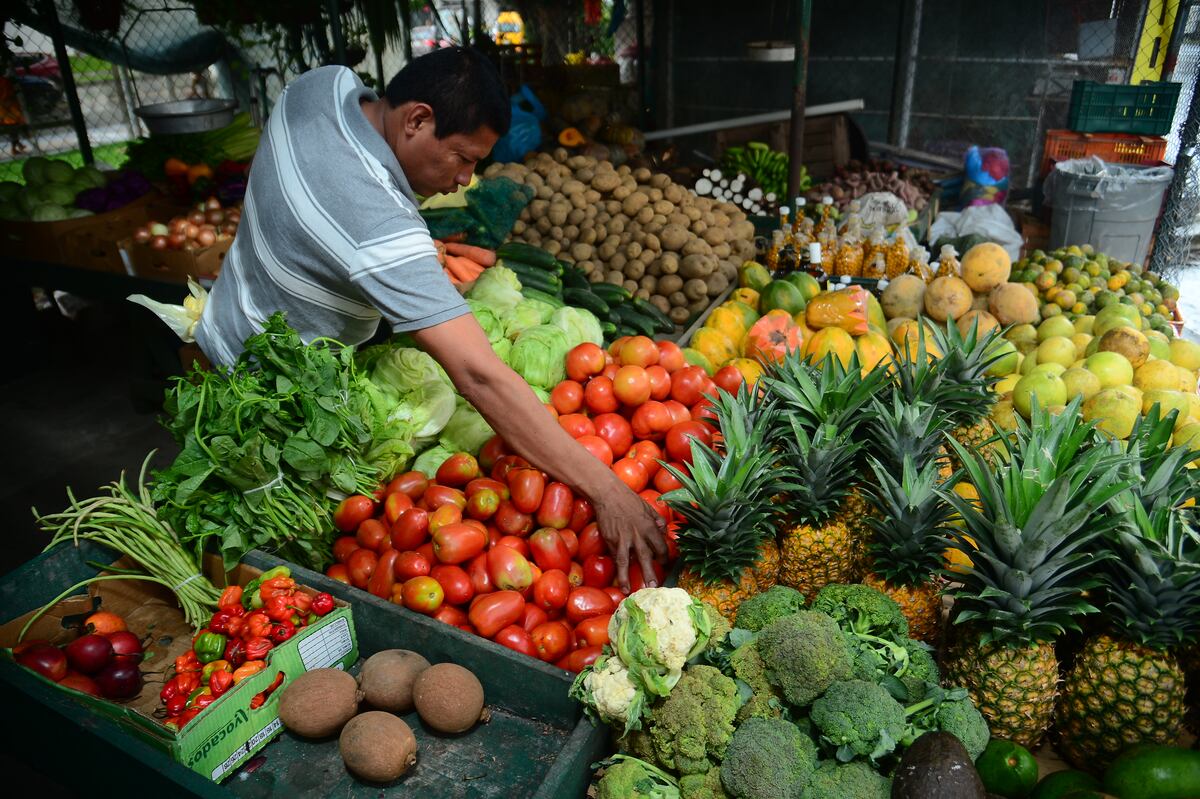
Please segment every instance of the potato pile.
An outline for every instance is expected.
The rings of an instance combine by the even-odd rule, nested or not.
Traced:
[[[513,238],[539,247],[579,267],[593,283],[607,282],[623,286],[638,297],[650,301],[679,325],[704,308],[736,279],[740,263],[754,257],[754,226],[734,204],[697,196],[665,175],[644,168],[634,169],[584,155],[571,155],[561,147],[552,154],[538,153],[524,163],[494,164],[485,171],[484,177],[503,176],[536,189],[536,196],[513,227]]]

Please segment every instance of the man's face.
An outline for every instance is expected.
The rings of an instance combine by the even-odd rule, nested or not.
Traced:
[[[461,186],[469,186],[476,164],[488,154],[500,137],[486,125],[470,133],[456,133],[441,139],[436,138],[436,123],[428,106],[420,105],[415,109],[409,108],[407,113],[402,113],[404,107],[393,109],[391,113],[400,118],[396,125],[404,132],[390,143],[413,190],[423,197],[439,193],[453,193]]]

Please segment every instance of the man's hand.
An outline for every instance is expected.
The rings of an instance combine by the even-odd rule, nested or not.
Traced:
[[[641,497],[623,485],[622,490],[618,490],[598,503],[594,501],[598,528],[613,554],[616,565],[618,582],[623,590],[628,591],[630,587],[628,575],[630,560],[631,549],[641,570],[645,587],[657,587],[657,581],[653,561],[666,557],[667,551],[665,536],[666,524],[662,517]]]
[[[656,511],[562,429],[549,414],[526,383],[496,356],[474,317],[468,314],[414,333],[417,343],[442,365],[461,394],[472,403],[513,451],[589,498],[596,511],[598,528],[613,554],[621,588],[629,590],[628,571],[631,550],[641,568],[646,586],[657,583],[652,560],[666,556],[665,523]]]

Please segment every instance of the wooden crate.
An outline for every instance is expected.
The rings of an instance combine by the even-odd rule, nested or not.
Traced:
[[[847,118],[841,114],[805,118],[803,162],[814,181],[823,180],[831,176],[836,169],[845,165],[851,158]],[[743,146],[750,141],[764,142],[776,151],[787,152],[790,133],[790,121],[770,123],[762,123],[714,132],[715,152],[719,154],[728,146]]]
[[[151,209],[164,200],[155,192],[150,192],[120,209],[78,218],[50,222],[0,221],[0,248],[7,257],[74,266],[91,270],[122,273],[126,272],[116,243],[131,235],[135,229],[149,221]]]

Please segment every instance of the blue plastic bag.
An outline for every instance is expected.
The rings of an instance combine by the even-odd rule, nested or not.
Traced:
[[[526,154],[536,149],[541,145],[542,137],[541,122],[546,116],[545,108],[527,85],[522,85],[519,91],[510,98],[512,118],[508,133],[497,142],[491,154],[496,162],[513,162],[522,160]]]
[[[1006,152],[1003,148],[981,148],[977,146],[971,146],[966,153],[964,159],[964,180],[960,198],[961,207],[994,204],[1003,205],[1006,199],[1009,186],[1010,163]]]

